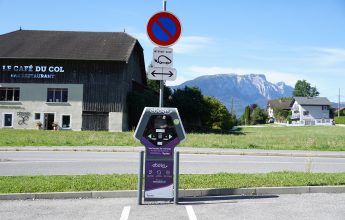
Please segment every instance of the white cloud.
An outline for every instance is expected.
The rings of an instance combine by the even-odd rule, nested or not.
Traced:
[[[172,81],[166,81],[166,85],[168,86],[172,86],[179,85],[189,80],[191,80],[181,75],[180,76],[178,72],[177,75],[177,76],[176,80]]]
[[[341,48],[314,48],[314,52],[316,53],[316,57],[320,64],[327,65],[336,65],[342,63],[344,63],[345,65],[345,49]]]
[[[192,67],[187,68],[186,72],[188,72],[191,77],[191,79],[200,76],[205,75],[224,74],[228,74],[232,73],[240,75],[244,75],[253,73],[258,74],[264,74],[266,77],[268,81],[275,83],[283,81],[284,82],[289,85],[294,86],[297,80],[299,80],[303,78],[300,74],[283,72],[279,71],[271,70],[256,69],[244,68],[220,67],[216,66],[212,67],[190,66]]]
[[[143,47],[152,47],[153,45],[149,39],[147,35],[148,34],[142,33],[136,32],[138,33],[131,33],[131,35],[135,37],[137,40],[138,38],[138,40]]]
[[[180,54],[188,54],[196,52],[201,49],[205,48],[211,45],[212,44],[212,40],[209,38],[201,36],[182,36],[178,42],[174,45],[173,44],[174,51],[175,53]]]

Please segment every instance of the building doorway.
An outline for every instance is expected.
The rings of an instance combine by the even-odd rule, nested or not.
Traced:
[[[52,113],[45,113],[44,116],[44,129],[47,130],[53,130],[53,124],[55,117],[56,116]]]

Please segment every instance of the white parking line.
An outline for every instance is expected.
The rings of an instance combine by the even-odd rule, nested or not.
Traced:
[[[189,220],[197,220],[195,213],[192,206],[191,205],[187,205],[186,208],[189,218]]]
[[[128,220],[129,215],[130,211],[130,206],[125,206],[123,209],[120,219],[121,220]]]

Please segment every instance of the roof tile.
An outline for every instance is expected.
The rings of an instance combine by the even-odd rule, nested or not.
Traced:
[[[124,32],[86,32],[64,31],[48,31],[26,30],[19,30],[5,34],[0,35],[0,58],[12,58],[35,59],[55,59],[90,60],[102,60],[123,61],[127,62],[137,41],[136,39]]]

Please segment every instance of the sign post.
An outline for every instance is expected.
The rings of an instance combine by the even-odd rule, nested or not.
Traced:
[[[165,50],[163,48],[171,45],[177,42],[181,35],[182,29],[181,24],[179,20],[175,15],[171,13],[166,11],[166,1],[163,1],[163,11],[155,14],[150,18],[147,24],[147,32],[148,36],[153,43],[161,47],[159,50]],[[177,71],[172,68],[172,59],[169,61],[169,57],[167,55],[163,55],[166,57],[162,57],[156,61],[153,58],[152,67],[148,71],[148,78],[152,80],[160,80],[160,90],[159,107],[163,107],[163,89],[164,85],[163,80],[175,80]],[[161,59],[165,60],[165,65],[167,66],[162,66]],[[166,48],[167,50],[171,49],[171,57],[172,55],[172,48]],[[162,68],[161,70],[153,69],[158,67]],[[158,50],[156,47],[154,51]],[[170,62],[169,64],[166,63]]]
[[[175,203],[177,203],[178,177],[178,163],[178,158],[174,164],[175,146],[185,139],[186,135],[177,108],[163,108],[163,94],[164,80],[175,80],[177,76],[177,71],[173,66],[173,49],[169,47],[178,41],[182,30],[180,20],[173,14],[166,11],[166,0],[163,1],[163,11],[155,14],[149,19],[147,26],[147,33],[152,42],[160,47],[154,47],[153,53],[152,66],[148,69],[147,76],[148,79],[160,81],[160,90],[159,107],[146,107],[143,112],[135,132],[134,137],[144,145],[146,150],[145,157],[145,162],[143,162],[143,154],[141,154],[140,171],[138,185],[138,204],[140,205],[142,201],[142,181],[143,171],[145,179],[144,201],[173,201],[175,197]],[[145,166],[145,171],[142,170]]]
[[[182,30],[181,24],[178,18],[173,14],[169,12],[163,11],[164,12],[159,12],[153,15],[149,20],[147,26],[147,33],[152,42],[157,45],[164,47],[168,47],[177,42],[181,34]]]

